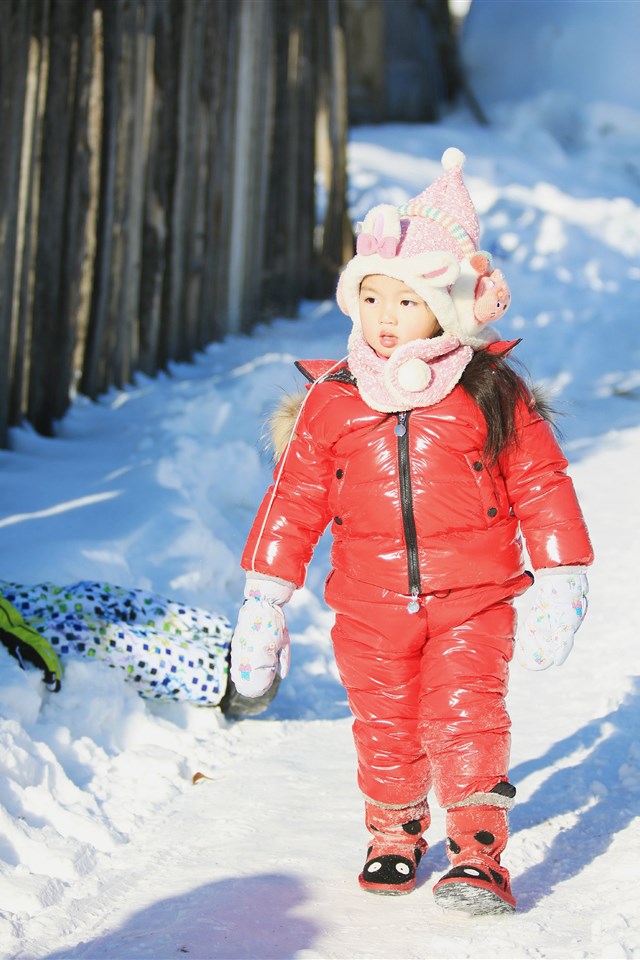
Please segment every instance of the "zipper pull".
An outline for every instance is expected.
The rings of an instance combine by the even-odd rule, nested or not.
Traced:
[[[420,611],[420,603],[418,599],[418,595],[416,587],[412,592],[412,598],[407,606],[407,610],[410,614],[414,614]]]
[[[406,423],[407,416],[406,412],[402,412],[397,415],[398,417],[398,423],[394,429],[394,434],[398,437],[402,437],[406,434],[407,430]]]

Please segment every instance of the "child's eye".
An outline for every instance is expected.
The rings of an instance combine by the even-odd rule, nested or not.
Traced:
[[[404,306],[415,306],[416,302],[412,300],[406,299],[405,299],[401,301],[401,305]]]
[[[370,295],[363,298],[363,302],[368,304],[372,304],[376,302],[375,297],[374,297]]]

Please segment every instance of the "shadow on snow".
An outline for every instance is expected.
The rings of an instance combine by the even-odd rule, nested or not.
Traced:
[[[161,960],[183,956],[194,960],[215,957],[219,960],[244,960],[251,957],[259,957],[265,960],[296,956],[300,951],[312,949],[318,930],[314,921],[296,915],[296,911],[308,900],[302,884],[296,879],[281,872],[217,881],[176,897],[159,901],[132,916],[118,929],[68,949],[59,950],[47,956],[47,960],[121,960],[125,957],[129,960]]]

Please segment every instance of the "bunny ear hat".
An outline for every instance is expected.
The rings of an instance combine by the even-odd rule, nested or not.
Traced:
[[[444,333],[457,338],[462,343],[478,349],[493,338],[484,328],[484,324],[502,314],[510,300],[508,287],[501,273],[497,284],[490,281],[491,255],[478,251],[479,225],[475,209],[462,177],[465,156],[458,148],[450,147],[442,155],[443,174],[417,196],[400,207],[384,204],[376,206],[365,216],[357,239],[356,254],[341,273],[336,296],[340,309],[352,319],[353,328],[349,343],[350,349],[362,336],[359,312],[360,285],[366,276],[382,274],[403,282],[426,302],[436,317]],[[485,281],[481,288],[485,303],[480,320],[476,315],[480,278]],[[491,310],[486,302],[493,298],[493,287],[503,296],[498,310]]]

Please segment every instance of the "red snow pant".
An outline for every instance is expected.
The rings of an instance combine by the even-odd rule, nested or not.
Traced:
[[[358,761],[358,783],[365,797],[379,805],[408,806],[425,798],[431,786],[441,807],[448,807],[476,793],[488,792],[500,781],[507,780],[510,746],[510,721],[505,704],[509,665],[513,652],[516,615],[511,600],[530,586],[531,578],[525,574],[505,584],[481,586],[422,596],[418,613],[410,614],[407,609],[409,597],[348,578],[337,570],[326,579],[325,600],[337,615],[332,633],[336,662],[354,717],[353,731]]]

